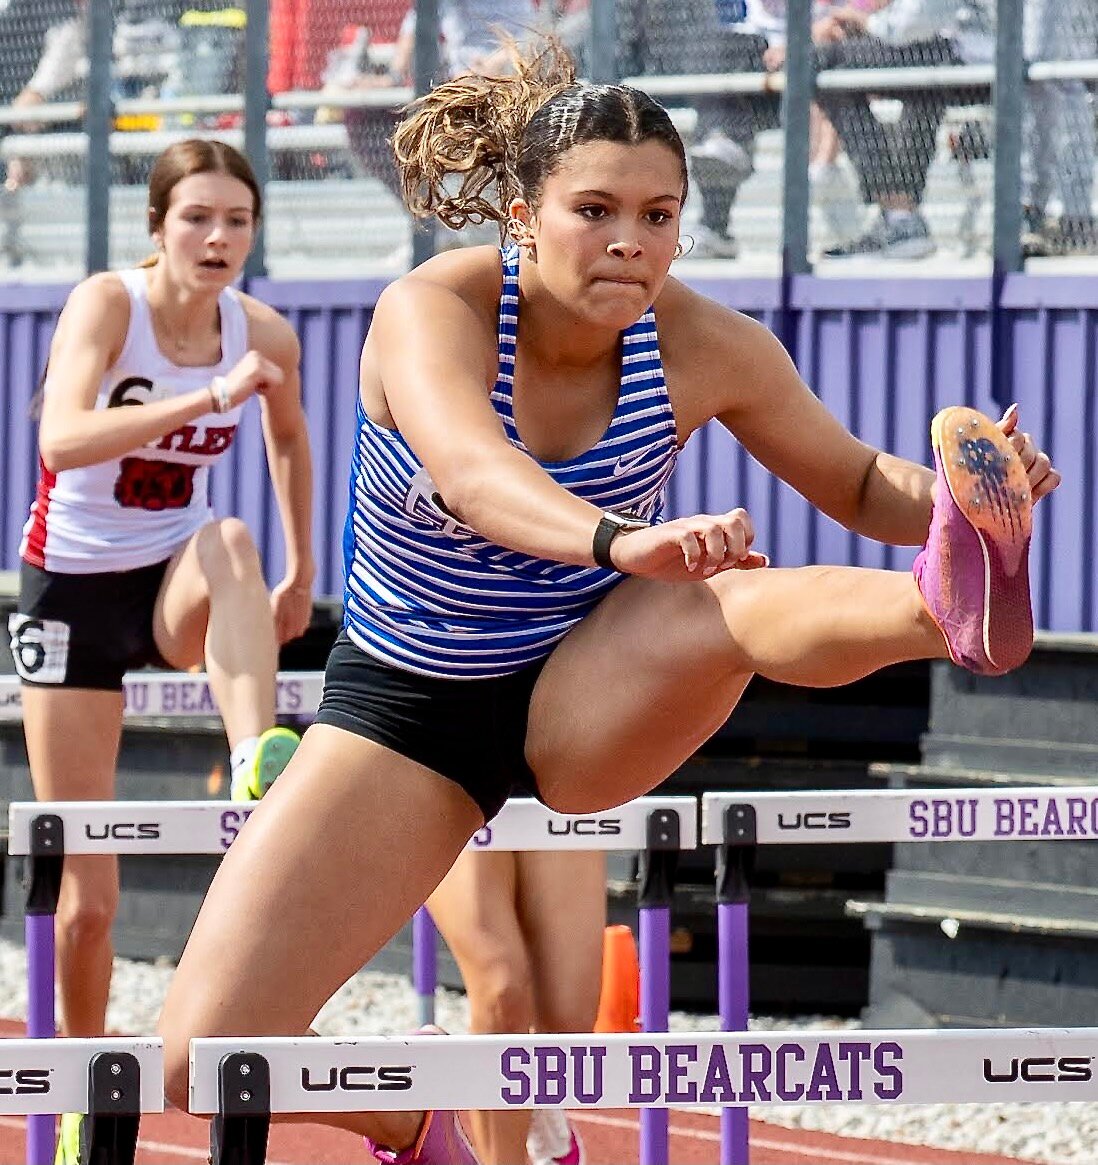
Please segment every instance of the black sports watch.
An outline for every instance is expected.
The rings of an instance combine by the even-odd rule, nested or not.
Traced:
[[[606,511],[602,516],[594,532],[592,547],[592,554],[595,561],[600,567],[609,570],[619,570],[610,557],[611,545],[616,537],[620,534],[647,528],[649,523],[632,515]]]

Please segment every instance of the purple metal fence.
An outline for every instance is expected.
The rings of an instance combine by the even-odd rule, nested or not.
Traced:
[[[1002,401],[992,400],[992,283],[983,279],[847,280],[802,276],[784,288],[774,279],[699,281],[704,292],[765,322],[789,343],[804,375],[832,411],[866,441],[926,463],[929,419],[944,403],[967,402],[991,412],[1017,399],[1025,425],[1040,438],[1065,473],[1065,485],[1039,515],[1034,568],[1038,623],[1046,629],[1098,631],[1098,600],[1091,557],[1098,535],[1098,434],[1096,430],[1098,278],[1010,276],[1000,299]],[[304,391],[316,467],[315,525],[320,594],[339,594],[341,587],[341,541],[353,429],[358,354],[381,281],[290,283],[255,281],[249,290],[285,313],[302,338]],[[746,506],[756,522],[760,545],[781,565],[824,562],[901,567],[911,562],[913,551],[883,547],[852,536],[821,516],[740,450],[727,433],[712,426],[689,442],[672,483],[671,506],[678,513]],[[66,288],[0,285],[0,478],[5,492],[0,508],[0,568],[15,568],[19,533],[33,491],[37,462],[27,406],[43,367],[49,337]],[[237,513],[249,523],[262,548],[272,578],[282,565],[282,539],[263,464],[262,443],[254,410],[249,410],[228,464],[214,473],[214,504],[219,513]]]

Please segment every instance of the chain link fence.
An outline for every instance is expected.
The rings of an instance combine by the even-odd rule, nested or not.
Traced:
[[[692,191],[684,216],[685,267],[734,263],[737,271],[880,269],[884,259],[945,271],[953,261],[1010,270],[1024,262],[1077,266],[1098,251],[1093,205],[1096,138],[1092,88],[1098,77],[1098,0],[434,0],[417,12],[406,0],[0,0],[0,278],[75,278],[90,266],[130,264],[147,253],[144,185],[155,154],[180,135],[211,135],[248,148],[266,185],[265,237],[252,267],[279,276],[393,275],[407,268],[425,249],[402,208],[388,140],[401,106],[434,79],[498,64],[498,29],[522,39],[553,29],[573,51],[584,75],[646,87],[667,105],[687,144]],[[84,105],[98,75],[109,97],[109,135],[88,137]],[[89,53],[89,13],[109,8],[108,53]],[[435,233],[435,247],[494,240],[493,229]],[[1029,72],[1002,71],[1014,52]]]

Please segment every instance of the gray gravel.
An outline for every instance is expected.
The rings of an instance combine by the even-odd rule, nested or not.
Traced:
[[[799,1106],[752,1109],[752,1116],[780,1126],[819,1130],[851,1136],[935,1146],[954,1150],[1002,1154],[1054,1165],[1098,1165],[1098,1102],[1092,1104],[885,1106]],[[417,1002],[408,978],[365,971],[356,976],[325,1005],[315,1023],[321,1034],[400,1034],[416,1027]],[[116,959],[108,1018],[110,1029],[132,1035],[153,1032],[172,966]],[[21,1020],[26,1018],[25,954],[22,947],[0,940],[0,1017]],[[439,989],[436,1006],[438,1023],[454,1033],[467,1030],[467,1010],[463,994]],[[758,1017],[751,1022],[754,1030],[857,1027],[855,1022],[809,1015],[792,1020]],[[717,1031],[718,1017],[675,1012],[670,1019],[672,1031]]]

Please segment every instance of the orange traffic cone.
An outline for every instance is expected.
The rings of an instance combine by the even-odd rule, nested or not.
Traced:
[[[602,979],[598,1014],[594,1030],[599,1033],[625,1032],[630,1033],[640,1030],[638,1019],[640,988],[639,965],[636,943],[631,928],[624,924],[605,927],[604,936]]]

